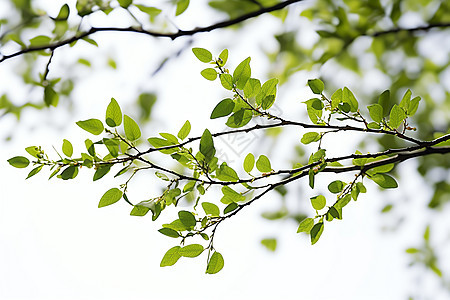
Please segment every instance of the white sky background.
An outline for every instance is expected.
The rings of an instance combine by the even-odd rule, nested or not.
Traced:
[[[229,96],[218,83],[205,81],[199,74],[203,66],[188,49],[179,58],[171,60],[157,76],[149,77],[165,53],[175,53],[188,39],[159,40],[137,35],[107,33],[94,36],[101,48],[85,45],[57,50],[50,74],[56,76],[71,59],[76,60],[80,56],[93,57],[94,71],[80,67],[80,84],[74,94],[75,110],[70,114],[60,109],[24,112],[19,128],[12,115],[0,120],[1,136],[15,127],[14,139],[0,147],[0,299],[178,299],[320,299],[405,299],[412,292],[430,292],[438,287],[435,281],[429,282],[407,267],[409,260],[403,249],[418,245],[428,214],[423,208],[431,192],[414,183],[414,163],[406,163],[400,168],[402,175],[412,175],[400,183],[402,191],[378,193],[375,185],[367,184],[369,194],[346,207],[343,221],[328,223],[319,243],[311,247],[308,237],[296,234],[297,224],[291,221],[271,222],[261,218],[259,213],[281,205],[276,195],[265,197],[220,226],[215,237],[215,248],[224,255],[225,268],[216,275],[205,275],[206,255],[191,259],[183,258],[173,267],[160,268],[159,264],[164,253],[179,242],[157,232],[163,222],[171,221],[168,208],[155,224],[149,217],[129,217],[130,206],[123,201],[102,209],[97,209],[98,201],[105,191],[121,183],[123,179],[113,180],[111,174],[94,184],[91,180],[94,171],[82,169],[76,180],[63,182],[55,178],[48,182],[46,170],[31,179],[24,181],[28,170],[11,168],[5,160],[16,155],[25,155],[24,147],[42,144],[50,155],[55,155],[50,146],[60,149],[64,137],[75,145],[75,154],[84,151],[84,139],[93,137],[76,126],[75,121],[90,118],[103,119],[106,107],[112,96],[118,100],[124,113],[137,118],[137,110],[132,107],[136,89],[158,90],[160,94],[152,115],[153,121],[142,128],[144,137],[155,136],[160,132],[176,133],[187,118],[193,126],[192,136],[199,135],[205,127],[215,132],[224,128],[223,120],[209,120],[210,112],[222,98]],[[274,41],[266,37],[281,30],[274,17],[264,16],[247,26],[245,34],[226,30],[196,36],[194,46],[210,49],[216,55],[225,47],[230,49],[229,67],[234,67],[247,56],[252,56],[252,75],[261,78],[267,67],[267,61],[260,53],[261,48],[268,50],[275,46]],[[278,100],[284,116],[291,119],[303,117],[301,102],[311,96],[305,87],[306,80],[318,74],[297,74],[288,85],[281,87]],[[161,184],[152,174],[136,178],[129,200],[136,202],[157,195]],[[186,28],[210,24],[217,20],[213,15],[205,15],[199,2],[193,1],[186,17],[176,18],[177,25]],[[27,93],[8,74],[16,63],[12,60],[0,65],[0,91],[14,91],[27,97]],[[289,165],[290,147],[278,143],[269,154],[274,157],[273,165],[282,168]],[[382,226],[392,227],[405,208],[413,215],[394,233],[382,232]],[[279,246],[274,255],[263,249],[259,242],[261,238],[279,236]],[[303,189],[301,193],[290,195],[299,198],[299,206],[313,216],[309,203],[310,190]],[[380,215],[379,211],[391,199],[402,203],[390,217]],[[108,55],[118,59],[118,71],[108,70],[105,66]],[[245,152],[260,153],[259,141]],[[432,299],[448,299],[444,292],[438,292]],[[299,139],[304,132],[293,131],[291,139]],[[449,237],[434,235],[442,244]],[[107,18],[99,17],[98,24],[103,25]],[[339,143],[343,137],[328,142]],[[236,160],[235,169],[242,164]],[[293,185],[307,185],[302,181]],[[55,7],[56,14],[62,2]]]

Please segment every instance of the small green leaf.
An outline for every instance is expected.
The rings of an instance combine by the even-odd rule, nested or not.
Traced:
[[[140,138],[141,136],[141,132],[138,125],[133,119],[126,115],[124,115],[124,128],[125,134],[128,140],[133,141],[134,141]]]
[[[407,108],[408,110],[409,104],[411,100],[412,93],[410,89],[408,89],[405,93],[401,101],[399,106],[405,110],[406,112]]]
[[[250,153],[245,157],[243,165],[245,171],[248,173],[252,171],[254,167],[255,163],[255,159],[253,154],[251,153]]]
[[[180,130],[177,135],[181,140],[184,140],[189,134],[191,129],[191,125],[189,121],[187,120],[184,124]]]
[[[62,150],[65,156],[66,155],[67,157],[71,157],[73,153],[73,147],[69,140],[64,139],[63,141]]]
[[[321,136],[319,133],[315,132],[307,132],[309,133],[305,133],[302,138],[301,141],[303,144],[308,144],[314,142],[316,142],[320,140]]]
[[[225,204],[229,204],[233,202],[238,202],[245,201],[245,197],[228,186],[224,186],[221,190],[224,196],[222,197],[221,202]]]
[[[192,245],[187,245],[182,248],[181,248],[179,252],[182,257],[191,257],[191,258],[199,256],[204,250],[204,248],[202,245],[198,244],[190,244]]]
[[[244,126],[249,123],[252,119],[253,115],[252,111],[249,109],[241,108],[231,115],[228,119],[226,123],[227,126],[231,128],[239,128]]]
[[[383,107],[379,104],[372,104],[374,105],[370,105],[367,107],[369,111],[370,116],[374,122],[379,123],[382,121],[383,117]]]
[[[160,267],[171,266],[175,264],[181,257],[180,252],[181,247],[179,246],[175,246],[167,251],[162,259],[161,264],[160,262]]]
[[[251,59],[252,58],[248,57],[238,65],[233,73],[233,77],[236,83],[237,88],[242,89],[244,89],[245,85],[249,79],[251,75],[250,61]]]
[[[44,101],[47,106],[52,106],[56,107],[59,101],[59,94],[52,88],[53,87],[49,85],[44,88]]]
[[[257,161],[256,162],[256,166],[259,171],[263,173],[272,171],[270,160],[264,155],[260,155]]]
[[[105,164],[107,165],[102,165],[98,168],[94,174],[93,179],[93,181],[96,181],[100,179],[106,175],[110,170],[112,166],[112,164]]]
[[[298,233],[303,232],[310,233],[310,232],[314,225],[314,219],[310,218],[305,218],[299,225],[297,232]]]
[[[350,109],[352,112],[356,112],[358,109],[358,103],[355,97],[351,91],[346,87],[344,87],[343,92],[342,98],[343,102],[347,103],[350,105]]]
[[[310,197],[311,203],[314,209],[318,211],[324,208],[326,204],[326,199],[323,195],[319,195],[311,198]]]
[[[179,0],[177,3],[176,7],[176,11],[175,15],[177,16],[182,14],[188,7],[190,3],[190,0]]]
[[[169,237],[176,238],[177,238],[181,235],[175,230],[170,228],[162,228],[158,230],[160,233]]]
[[[249,98],[254,97],[260,92],[261,88],[261,84],[259,80],[258,79],[250,78],[249,78],[244,88],[244,93],[245,97]]]
[[[150,208],[140,205],[135,205],[130,213],[130,215],[135,216],[145,216],[148,212],[150,209]]]
[[[233,78],[230,74],[224,73],[219,75],[221,83],[224,88],[228,90],[232,90],[233,86]]]
[[[396,129],[401,125],[403,121],[406,117],[406,113],[405,112],[402,108],[395,104],[392,108],[390,113],[390,117],[389,124],[392,128]]]
[[[390,90],[386,90],[379,96],[378,103],[381,107],[382,105],[382,109],[383,113],[382,115],[383,117],[389,112],[390,102]]]
[[[336,194],[340,193],[343,189],[345,185],[345,183],[339,180],[336,180],[332,182],[328,185],[328,190],[332,193]]]
[[[220,66],[224,66],[226,63],[228,59],[228,55],[229,53],[228,49],[224,49],[219,55],[219,60],[218,62]]]
[[[408,248],[407,250],[406,248],[406,253],[411,254],[419,253],[421,251],[416,248]]]
[[[70,166],[63,170],[63,171],[58,177],[64,180],[74,179],[77,175],[79,171],[78,167],[74,166]]]
[[[64,4],[61,8],[59,12],[57,17],[55,18],[59,21],[63,21],[68,19],[70,12],[70,10],[68,4]]]
[[[99,208],[107,206],[115,203],[121,199],[123,194],[118,188],[112,188],[109,190],[102,196],[98,205]]]
[[[106,124],[111,127],[115,127],[121,125],[122,121],[122,112],[120,107],[117,101],[113,98],[111,98],[111,101],[107,107],[106,114]]]
[[[224,265],[224,261],[223,256],[217,251],[213,253],[208,263],[206,273],[209,274],[213,274],[217,273],[222,269]]]
[[[323,92],[324,88],[324,83],[319,79],[311,79],[309,80],[308,81],[308,85],[314,94],[320,94]]]
[[[25,150],[32,156],[36,158],[38,158],[38,156],[41,152],[39,148],[40,147],[34,146],[29,146],[31,147],[26,147]]]
[[[35,37],[31,39],[30,40],[30,47],[39,47],[49,45],[51,41],[51,38],[47,36],[41,35]]]
[[[220,211],[217,205],[214,204],[209,202],[203,202],[202,204],[203,210],[204,210],[206,215],[210,215],[214,217],[216,217],[220,216]]]
[[[30,161],[25,157],[21,156],[18,156],[11,158],[7,160],[10,165],[16,168],[25,168],[29,165]]]
[[[309,185],[311,189],[314,189],[315,180],[314,176],[315,176],[314,170],[312,168],[308,171]]]
[[[87,131],[92,134],[97,135],[101,134],[103,132],[104,128],[103,124],[100,120],[96,119],[87,119],[89,120],[80,121],[76,122],[77,125],[84,130]]]
[[[261,240],[261,244],[267,248],[270,251],[274,252],[276,250],[277,244],[277,240],[274,238],[270,238],[268,239],[263,239]]]
[[[213,81],[217,78],[217,74],[218,75],[216,70],[212,68],[207,68],[201,71],[201,75],[206,79],[212,81]]]
[[[27,179],[35,175],[40,172],[43,167],[43,165],[41,165],[31,170],[26,178]]]
[[[422,98],[418,96],[414,98],[413,98],[409,103],[407,110],[407,115],[409,116],[413,116],[416,112],[418,108],[419,103],[421,99]]]
[[[318,222],[320,223],[315,224],[311,230],[310,232],[311,238],[311,244],[314,245],[319,239],[322,234],[324,229],[324,225],[323,222]]]
[[[233,211],[238,208],[238,204],[233,202],[234,203],[231,203],[225,207],[224,211],[224,215],[225,215]]]
[[[262,103],[263,99],[270,95],[276,96],[277,89],[277,85],[279,81],[276,77],[271,79],[267,80],[262,86],[259,93],[256,96],[256,104],[258,105],[262,105]]]
[[[201,62],[208,63],[212,61],[212,56],[211,52],[203,48],[193,48],[192,50],[194,54]]]
[[[180,220],[186,227],[190,228],[194,228],[196,224],[196,220],[194,215],[191,212],[182,210],[183,211],[179,211],[178,214]]]
[[[199,149],[202,154],[204,155],[206,162],[209,162],[214,156],[216,152],[215,147],[214,149],[214,144],[212,136],[209,130],[205,129],[200,140],[200,145]]]
[[[235,106],[234,100],[227,98],[218,103],[212,112],[210,118],[213,119],[222,117],[227,116],[232,113]]]
[[[391,188],[396,188],[399,186],[398,185],[394,178],[386,174],[379,173],[370,177],[370,179],[374,181],[376,183],[381,187],[386,189]]]

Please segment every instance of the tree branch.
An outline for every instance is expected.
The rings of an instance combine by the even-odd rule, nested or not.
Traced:
[[[450,27],[450,22],[447,23],[439,23],[426,25],[412,28],[395,28],[383,31],[381,31],[377,32],[369,34],[371,33],[364,34],[366,35],[374,37],[401,32],[407,32],[411,33],[419,31],[427,31],[434,28],[441,28]]]
[[[86,32],[81,33],[70,38],[47,45],[35,47],[26,48],[8,55],[4,55],[0,57],[0,63],[8,59],[28,53],[44,50],[54,50],[57,48],[70,44],[94,34],[98,32],[130,32],[148,35],[154,37],[169,38],[172,40],[184,36],[192,36],[198,33],[209,32],[217,29],[229,27],[270,12],[280,10],[292,4],[303,1],[304,0],[288,0],[269,7],[262,8],[258,10],[230,20],[219,22],[209,26],[195,28],[191,30],[179,30],[174,33],[164,33],[145,30],[141,28],[129,27],[125,28],[111,27],[92,27]]]

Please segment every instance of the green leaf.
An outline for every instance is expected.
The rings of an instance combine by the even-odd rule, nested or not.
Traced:
[[[277,240],[273,238],[268,238],[270,239],[263,239],[261,240],[261,244],[267,248],[270,251],[274,252],[276,250],[277,244]]]
[[[264,97],[261,104],[262,109],[266,110],[268,109],[274,104],[275,100],[275,95],[269,95],[265,97]]]
[[[262,105],[263,99],[268,96],[271,95],[277,96],[276,95],[277,89],[277,85],[279,81],[277,78],[274,78],[270,79],[263,84],[259,93],[257,94],[256,99],[256,104],[258,105]]]
[[[181,247],[179,246],[175,246],[167,251],[162,259],[161,264],[160,262],[160,267],[171,266],[175,264],[181,257],[180,252]]]
[[[214,217],[216,217],[220,216],[220,211],[217,205],[214,204],[209,202],[203,202],[202,204],[203,210],[204,210],[206,215],[210,215]]]
[[[314,219],[310,218],[305,218],[299,225],[297,232],[298,233],[303,232],[310,233],[310,232],[314,225]]]
[[[346,87],[344,87],[343,92],[342,98],[343,102],[347,103],[350,105],[350,109],[352,112],[356,112],[358,109],[358,103],[355,97],[351,91]]]
[[[399,186],[398,185],[394,178],[386,174],[384,174],[380,173],[372,176],[369,178],[372,180],[376,183],[381,187],[385,189],[392,188],[396,188]]]
[[[330,207],[329,211],[328,213],[334,218],[338,219],[342,219],[342,218],[338,210],[334,207]]]
[[[134,141],[140,138],[141,136],[141,132],[138,125],[133,119],[126,115],[124,115],[124,128],[125,134],[128,140],[133,141]]]
[[[230,74],[224,73],[219,75],[221,83],[224,88],[228,90],[232,90],[233,86],[233,78]]]
[[[204,155],[206,162],[209,162],[214,156],[216,152],[215,147],[214,149],[214,144],[212,136],[209,130],[205,129],[200,140],[200,145],[199,149],[202,154]]]
[[[309,181],[309,185],[311,189],[314,189],[315,180],[314,175],[315,177],[315,173],[313,169],[311,169],[313,168],[309,169],[308,174]]]
[[[233,202],[234,203],[231,203],[225,207],[224,211],[224,215],[225,215],[233,211],[238,208],[238,204]]]
[[[115,127],[121,125],[122,121],[122,112],[120,107],[117,101],[113,98],[111,98],[111,101],[107,107],[106,114],[106,124],[111,127]]]
[[[40,172],[43,167],[43,165],[41,165],[31,170],[26,178],[27,179],[35,175]]]
[[[316,142],[320,140],[321,136],[319,133],[315,132],[307,132],[309,133],[305,133],[302,138],[301,141],[303,144],[308,144],[314,142]]]
[[[101,134],[103,132],[104,128],[103,124],[100,120],[96,119],[87,119],[89,120],[80,121],[76,122],[77,125],[84,130],[92,134],[97,135]]]
[[[389,90],[385,90],[379,97],[378,102],[378,104],[382,106],[382,116],[384,116],[388,113],[390,105],[390,92]]]
[[[223,256],[217,251],[213,253],[208,263],[206,273],[209,274],[213,274],[217,273],[222,269],[224,265],[224,261]]]
[[[35,37],[31,39],[30,40],[30,47],[39,47],[49,45],[51,41],[51,38],[47,36],[41,35]]]
[[[70,10],[68,4],[64,4],[61,8],[59,12],[57,17],[55,18],[59,21],[63,21],[68,19],[70,12]]]
[[[227,126],[231,128],[237,128],[242,127],[249,123],[252,119],[253,115],[252,111],[249,109],[241,108],[231,115],[228,119],[226,123]]]
[[[188,7],[190,3],[190,0],[180,0],[177,2],[176,11],[176,16],[181,15]]]
[[[380,123],[382,121],[383,117],[383,107],[379,104],[372,104],[374,105],[370,105],[367,107],[369,111],[370,116],[374,122]]]
[[[405,118],[406,118],[406,114],[404,110],[402,108],[395,104],[392,108],[390,113],[390,117],[389,124],[393,129],[397,129],[402,123]]]
[[[419,253],[421,251],[416,248],[409,248],[405,250],[406,253],[411,254]]]
[[[221,202],[225,204],[229,204],[233,202],[236,203],[236,202],[240,202],[245,200],[245,196],[242,195],[234,190],[228,186],[224,186],[221,190],[224,196],[222,197]]]
[[[399,106],[405,110],[406,112],[407,108],[408,110],[409,104],[411,100],[412,93],[410,89],[408,89],[405,93],[401,101]]]
[[[96,181],[100,179],[106,175],[110,170],[112,166],[112,164],[105,164],[107,165],[102,165],[98,168],[94,174],[93,179],[93,181]]]
[[[187,120],[184,124],[180,130],[177,135],[181,140],[184,140],[189,134],[191,129],[191,125],[189,121]]]
[[[196,220],[194,215],[191,212],[182,210],[178,212],[178,216],[180,220],[186,227],[190,228],[194,228],[196,224]]]
[[[311,79],[309,80],[308,81],[308,85],[314,94],[320,94],[323,92],[324,88],[324,83],[319,79]]]
[[[176,238],[180,237],[180,235],[176,230],[169,228],[162,228],[158,230],[160,233],[169,237]]]
[[[59,94],[55,92],[55,90],[49,85],[44,88],[44,101],[47,106],[52,106],[56,107],[59,101]]]
[[[198,244],[190,244],[192,245],[187,245],[182,248],[181,248],[179,252],[182,257],[191,257],[191,258],[199,256],[204,250],[204,248],[202,245]]]
[[[322,234],[324,229],[324,225],[323,222],[318,222],[320,223],[315,224],[311,230],[310,232],[311,238],[311,244],[314,245],[319,239]]]
[[[148,212],[150,209],[150,208],[140,205],[135,205],[130,213],[130,215],[135,216],[145,216]]]
[[[248,173],[252,171],[254,167],[255,163],[255,159],[253,154],[251,153],[250,153],[245,157],[243,165],[245,171]]]
[[[38,158],[38,155],[42,153],[41,152],[39,148],[40,147],[34,146],[29,146],[31,147],[26,147],[25,150],[32,156],[36,158]]]
[[[254,97],[260,92],[261,88],[261,84],[259,80],[258,79],[250,78],[249,78],[245,86],[244,87],[244,93],[245,97],[249,98]]]
[[[217,74],[218,75],[216,70],[212,68],[207,68],[201,71],[201,75],[206,79],[212,81],[213,81],[217,78]]]
[[[151,21],[162,12],[162,10],[155,7],[150,7],[142,5],[137,4],[133,5],[135,6],[140,10],[148,15],[149,15]]]
[[[194,54],[201,62],[208,63],[212,61],[212,56],[211,52],[203,48],[193,48],[192,50]]]
[[[328,189],[331,193],[336,194],[340,193],[343,189],[345,185],[345,183],[339,180],[335,180],[328,185]]]
[[[120,6],[124,8],[126,8],[130,6],[132,4],[132,0],[118,0]]]
[[[63,141],[62,150],[65,156],[66,155],[67,157],[71,157],[73,153],[73,147],[69,140],[64,139]]]
[[[331,99],[331,108],[334,109],[338,107],[338,106],[342,101],[342,96],[343,94],[342,89],[338,89],[332,94]]]
[[[110,139],[104,138],[103,141],[104,145],[105,145],[109,152],[112,157],[118,157],[119,151],[120,140],[116,139]]]
[[[218,62],[220,66],[224,66],[226,63],[228,59],[228,55],[229,53],[228,49],[224,49],[219,55],[219,57]]]
[[[63,170],[63,171],[58,177],[64,180],[74,179],[77,175],[79,171],[77,166],[70,166]]]
[[[98,205],[99,208],[107,206],[115,203],[121,199],[123,194],[118,188],[112,188],[109,190],[102,196]]]
[[[260,155],[257,161],[256,162],[256,166],[259,171],[263,173],[272,171],[270,160],[264,155]]]
[[[248,57],[238,65],[233,73],[233,77],[236,84],[237,88],[242,90],[245,86],[251,75],[250,61],[251,59],[252,58]]]
[[[413,98],[409,103],[407,110],[407,115],[409,116],[413,116],[416,112],[418,108],[419,103],[421,99],[422,98],[418,96],[414,98]]]
[[[21,156],[18,156],[11,158],[7,160],[10,165],[16,168],[25,168],[29,165],[30,161],[25,157]]]
[[[235,106],[234,100],[227,98],[218,103],[212,112],[210,118],[213,119],[219,118],[222,117],[227,116],[232,113]]]
[[[326,204],[326,199],[323,195],[319,195],[311,198],[310,197],[311,203],[314,209],[318,211],[324,208]]]

